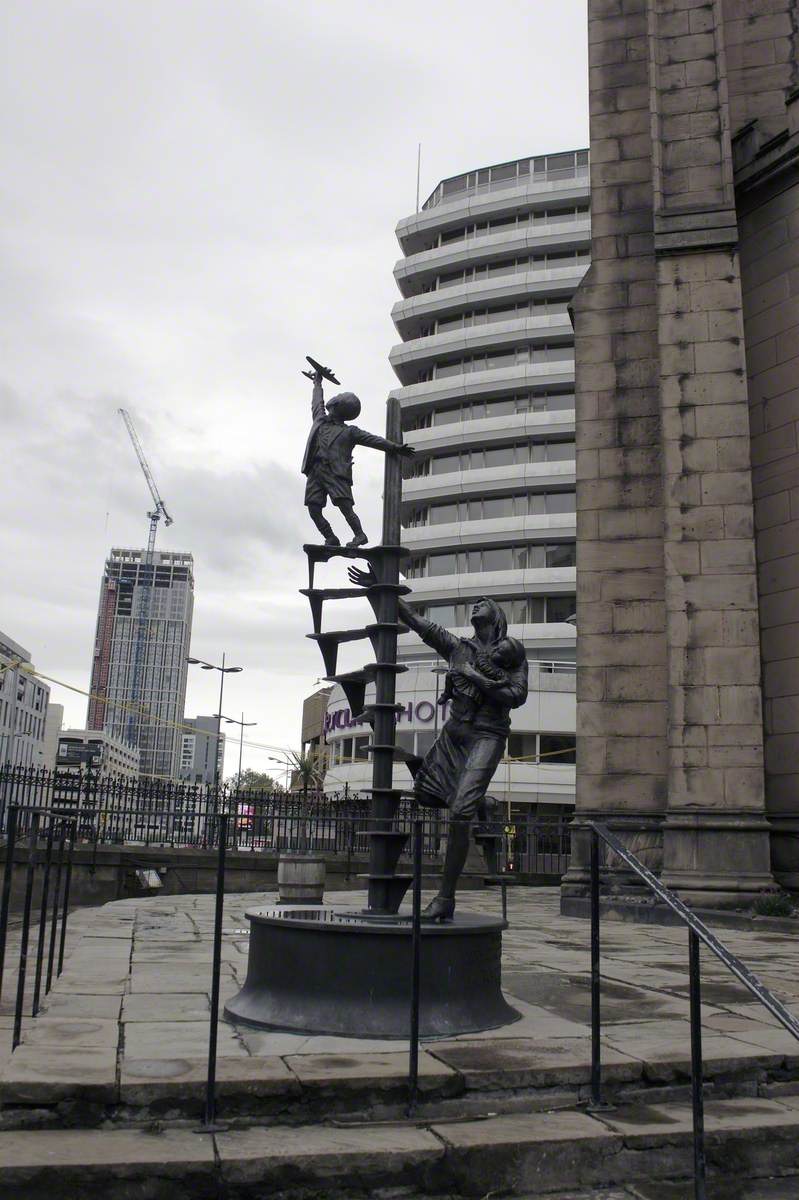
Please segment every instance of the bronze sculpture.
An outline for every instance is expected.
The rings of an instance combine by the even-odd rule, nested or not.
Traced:
[[[302,373],[313,380],[312,407],[312,423],[302,463],[302,471],[307,478],[304,502],[315,525],[322,535],[326,546],[338,547],[341,543],[322,512],[328,500],[340,510],[355,536],[347,544],[351,549],[366,545],[368,538],[354,509],[352,486],[352,450],[355,445],[363,445],[390,453],[396,453],[410,456],[414,453],[411,447],[396,443],[346,423],[356,418],[362,409],[359,398],[351,392],[341,392],[331,398],[325,406],[322,384],[323,378],[339,384],[332,372],[309,357],[312,371]]]
[[[510,724],[509,711],[524,704],[528,693],[528,667],[523,645],[507,636],[507,620],[503,611],[492,599],[482,597],[473,605],[471,619],[475,634],[471,638],[458,637],[413,610],[401,597],[398,602],[400,619],[448,662],[446,691],[452,696],[450,715],[435,742],[422,761],[410,764],[414,777],[414,792],[420,805],[450,809],[450,825],[439,893],[423,912],[428,920],[449,920],[455,910],[455,891],[468,853],[470,825],[475,816],[486,819],[486,791],[505,750]],[[375,582],[372,571],[349,568],[350,581],[366,588]]]

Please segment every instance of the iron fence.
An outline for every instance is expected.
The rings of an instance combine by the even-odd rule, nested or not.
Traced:
[[[87,769],[77,773],[18,767],[0,768],[0,837],[6,836],[10,805],[17,808],[18,837],[28,835],[35,810],[73,819],[75,844],[92,846],[139,845],[147,847],[212,849],[218,845],[219,813],[228,815],[226,841],[227,850],[308,852],[355,857],[368,854],[370,796],[346,791],[339,793],[290,793],[240,788],[225,782],[216,787],[98,774]],[[533,812],[478,825],[477,840],[491,853],[491,872],[517,876],[561,876],[569,866],[570,834],[567,819],[544,817]],[[422,819],[422,853],[428,861],[441,862],[448,829],[447,811],[424,809]],[[395,818],[396,827],[410,835],[414,819],[411,801],[404,799]],[[409,835],[405,858],[412,854]]]

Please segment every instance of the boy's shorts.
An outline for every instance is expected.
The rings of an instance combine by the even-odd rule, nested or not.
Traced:
[[[327,465],[317,464],[307,476],[304,505],[324,507],[328,498],[335,507],[353,503],[352,484],[347,478],[332,472]]]

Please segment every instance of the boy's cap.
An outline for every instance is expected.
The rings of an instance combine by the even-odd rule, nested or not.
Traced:
[[[345,420],[351,420],[357,417],[361,411],[361,404],[359,398],[354,394],[350,392],[342,392],[332,397],[327,403],[328,410],[335,406],[337,413]]]

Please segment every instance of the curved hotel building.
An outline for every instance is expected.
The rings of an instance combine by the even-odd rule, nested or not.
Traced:
[[[391,313],[401,340],[389,357],[398,379],[405,439],[416,449],[403,485],[403,544],[413,552],[405,568],[415,607],[440,624],[468,635],[470,606],[481,594],[495,597],[506,611],[512,635],[524,641],[530,662],[530,697],[514,715],[507,757],[495,776],[492,793],[510,805],[546,806],[549,811],[568,811],[574,803],[575,659],[575,536],[574,345],[567,305],[588,266],[590,238],[588,152],[580,150],[502,163],[442,181],[417,213],[398,222],[397,235],[403,254],[394,271],[401,296]],[[430,745],[446,712],[436,702],[442,683],[435,656],[413,633],[400,637],[399,657],[409,670],[398,676],[398,744],[421,755]],[[332,689],[326,720],[330,755],[329,788],[369,783],[368,726],[353,725],[341,689]],[[397,785],[409,785],[406,768],[397,767]]]

